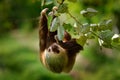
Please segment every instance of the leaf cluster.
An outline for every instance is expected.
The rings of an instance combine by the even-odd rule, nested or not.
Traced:
[[[113,27],[112,23],[113,25],[112,19],[107,19],[100,21],[97,23],[89,23],[91,22],[82,23],[78,20],[77,19],[77,18],[72,15],[69,10],[68,4],[63,1],[65,0],[62,0],[58,2],[59,6],[57,7],[58,9],[54,12],[56,13],[52,15],[54,15],[57,17],[53,19],[52,24],[50,30],[51,31],[56,31],[57,29],[58,33],[57,35],[59,40],[62,40],[64,36],[64,31],[66,30],[71,33],[75,35],[77,35],[77,41],[80,45],[84,46],[85,45],[87,40],[90,39],[97,39],[100,46],[105,46],[103,47],[111,48],[115,47],[118,42],[119,45],[120,41],[119,33],[118,35],[117,33],[118,37],[116,38],[114,38],[115,33],[112,30],[112,25]],[[79,12],[81,13],[79,14],[83,15],[84,18],[90,19],[98,14],[98,11],[92,8],[88,8]],[[74,20],[74,24],[72,25],[71,23],[67,23],[60,18],[62,14],[68,15]],[[76,0],[67,0],[70,2],[76,2]],[[117,46],[119,46],[118,44]]]

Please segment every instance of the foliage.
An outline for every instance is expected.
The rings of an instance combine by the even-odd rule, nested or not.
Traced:
[[[79,21],[70,13],[69,9],[68,4],[63,1],[65,0],[61,0],[61,2],[58,2],[59,6],[58,5],[58,9],[56,9],[53,7],[52,11],[50,12],[54,14],[51,14],[57,17],[53,19],[51,23],[52,23],[50,31],[53,31],[58,30],[58,34],[57,35],[60,41],[61,40],[62,40],[64,36],[63,37],[64,33],[64,24],[68,24],[65,22],[64,22],[62,18],[60,18],[62,14],[65,14],[67,17],[67,14],[72,18],[74,19],[74,24],[77,24],[75,25],[69,24],[69,25],[74,27],[77,29],[73,31],[79,35],[77,36],[79,36],[81,37],[77,39],[78,43],[84,46],[84,45],[88,39],[96,39],[96,38],[101,41],[103,41],[100,44],[100,46],[109,47],[109,48],[113,48],[115,46],[112,43],[113,38],[112,40],[112,38],[114,34],[112,31],[112,21],[111,19],[100,21],[98,22],[100,23],[94,23],[94,24],[89,22],[85,23],[83,23],[83,24]],[[87,8],[86,10],[82,10],[80,13],[86,18],[90,20],[91,20],[92,17],[97,16],[95,15],[99,12],[98,11],[92,8]],[[58,14],[60,15],[55,15]],[[83,40],[80,39],[82,38]],[[117,41],[116,43],[118,43]]]

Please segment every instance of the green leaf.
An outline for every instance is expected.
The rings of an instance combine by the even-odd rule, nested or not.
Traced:
[[[86,16],[87,12],[86,10],[83,10],[79,13],[82,14],[84,16]]]
[[[84,46],[85,42],[86,44],[87,38],[87,37],[83,35],[84,36],[80,36],[79,39],[76,39],[77,43],[81,45],[82,46]]]
[[[87,8],[87,11],[93,13],[97,13],[98,11],[92,8]]]
[[[101,30],[103,30],[110,29],[111,31],[112,27],[112,20],[110,18],[109,20],[105,20],[101,21],[98,25],[98,29]]]
[[[61,4],[63,1],[64,0],[57,0],[57,3]]]
[[[110,19],[106,21],[106,25],[111,26],[112,24],[112,20]]]
[[[69,31],[73,30],[73,26],[70,24],[68,24],[64,23],[63,25],[65,29],[65,30]]]
[[[71,2],[76,2],[78,0],[67,0]]]
[[[116,37],[118,38],[114,38],[112,41],[112,43],[120,46],[120,37]]]
[[[83,24],[83,26],[81,32],[84,33],[84,34],[89,32],[90,30],[90,25],[87,23]]]
[[[67,31],[69,33],[71,33],[71,35],[74,34],[75,30],[74,27],[70,24],[68,24],[64,23],[63,26],[66,32]]]
[[[56,31],[58,28],[59,25],[60,27],[60,21],[58,17],[57,17],[55,18],[54,18],[51,25],[50,30],[52,32]]]
[[[65,31],[63,26],[59,26],[58,29],[57,35],[59,40],[63,40],[64,36],[64,33]]]
[[[74,27],[77,33],[79,34],[81,32],[82,28],[81,24],[80,26],[79,23],[75,22],[74,25]]]
[[[119,34],[114,34],[114,36],[112,38],[112,45],[120,49],[120,38]]]
[[[60,5],[57,11],[59,12],[57,13],[67,13],[68,11],[68,4],[64,3],[65,4]]]
[[[88,39],[92,39],[96,37],[90,32],[86,33],[85,35]]]
[[[120,37],[116,37],[118,38],[115,38],[111,41],[118,43],[120,43]]]
[[[98,29],[98,24],[90,24],[90,29],[91,27],[92,31],[97,31]]]
[[[111,41],[114,34],[113,32],[109,30],[107,30],[100,32],[99,37],[100,35],[100,38],[105,42],[103,43],[108,43],[106,44],[111,45]]]
[[[82,10],[80,13],[85,17],[92,17],[96,15],[98,11],[92,8],[87,8],[86,10]]]

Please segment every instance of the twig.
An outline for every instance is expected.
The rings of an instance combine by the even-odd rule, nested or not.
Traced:
[[[75,20],[79,25],[83,26],[72,14],[68,11],[69,16]]]
[[[102,40],[102,38],[92,31],[90,31],[91,33],[97,37]]]
[[[59,6],[63,4],[65,0],[62,0],[61,4],[60,2],[58,8],[61,7]]]

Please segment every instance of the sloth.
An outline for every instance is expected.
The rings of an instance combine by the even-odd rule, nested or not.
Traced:
[[[75,62],[76,56],[76,55],[79,51],[83,49],[83,47],[76,42],[76,39],[71,38],[71,35],[66,31],[64,32],[64,36],[63,40],[59,40],[57,37],[57,30],[53,32],[50,32],[49,28],[48,30],[48,21],[46,13],[48,9],[49,8],[46,8],[42,10],[40,15],[39,28],[39,39],[40,55],[40,60],[43,65],[48,69],[53,72],[58,73],[65,72],[67,73],[71,71]],[[55,17],[54,15],[53,19]]]

